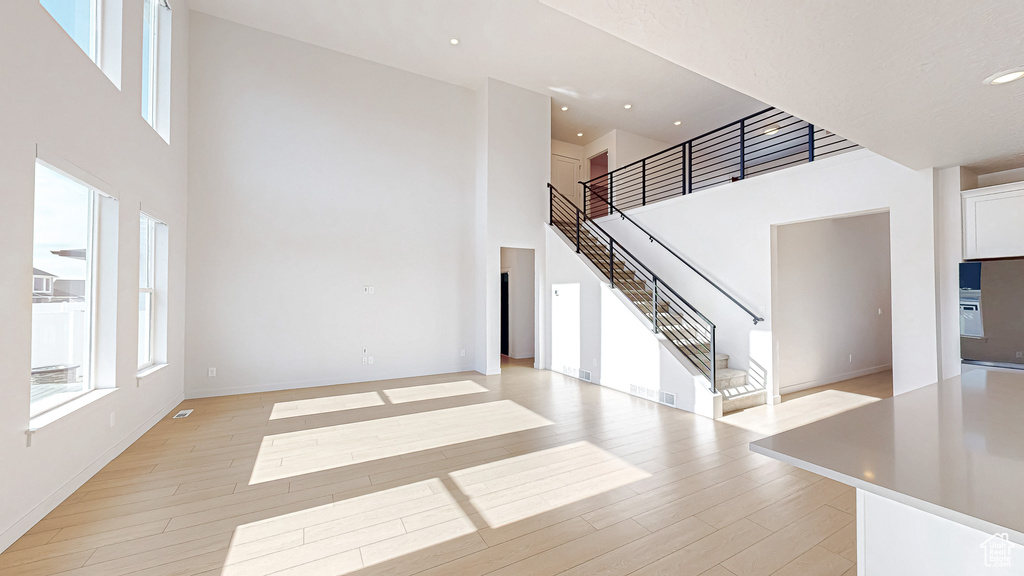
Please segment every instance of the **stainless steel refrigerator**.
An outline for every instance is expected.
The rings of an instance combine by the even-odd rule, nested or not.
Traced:
[[[1024,259],[1001,259],[960,263],[960,325],[961,357],[965,363],[988,365],[1024,369]]]

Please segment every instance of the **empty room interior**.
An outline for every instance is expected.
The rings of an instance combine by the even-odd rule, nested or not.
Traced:
[[[0,576],[684,575],[699,576],[1021,576],[1024,571],[1024,3],[1015,1],[866,3],[634,0],[6,0],[0,4],[0,490]]]

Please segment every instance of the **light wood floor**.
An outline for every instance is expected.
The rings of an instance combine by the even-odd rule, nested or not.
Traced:
[[[855,502],[853,489],[750,452],[746,445],[764,434],[835,413],[867,401],[857,389],[878,392],[886,375],[801,394],[780,405],[747,410],[716,422],[549,372],[533,370],[530,361],[507,361],[500,377],[468,373],[189,401],[180,407],[196,409],[186,420],[164,419],[0,556],[0,574],[299,575],[341,574],[520,575],[855,575]]]

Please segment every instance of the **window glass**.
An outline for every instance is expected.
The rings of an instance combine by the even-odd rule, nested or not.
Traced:
[[[95,191],[42,165],[37,163],[35,199],[33,261],[31,376],[31,402],[33,415],[63,403],[90,389],[90,367],[91,353],[93,244]]]
[[[156,87],[157,69],[157,49],[159,25],[158,19],[159,15],[157,0],[144,0],[143,39],[142,97],[142,114],[148,123],[155,126],[157,91]]]
[[[156,228],[159,222],[145,214],[140,214],[140,277],[138,343],[138,367],[142,369],[155,363],[155,330],[156,326],[155,303],[157,296],[155,286]]]
[[[88,55],[91,59],[96,60],[95,47],[96,40],[95,35],[96,27],[95,23],[94,0],[40,0],[41,5],[46,9],[57,22]]]

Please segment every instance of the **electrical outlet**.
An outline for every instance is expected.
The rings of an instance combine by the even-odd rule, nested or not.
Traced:
[[[877,311],[878,315],[882,315],[883,313],[882,308],[878,308]]]
[[[1017,351],[1016,354],[1016,358],[1024,358],[1024,352],[1020,351]]]
[[[374,359],[373,356],[369,356],[368,359],[368,364],[372,364],[371,365],[374,363]]]
[[[215,367],[212,367],[208,368],[208,377],[216,377],[216,369]]]
[[[362,364],[366,365],[368,363],[367,359],[368,358],[364,356],[362,359]]]
[[[374,286],[369,286],[369,292],[371,295],[374,294],[375,291]]]
[[[466,355],[466,353],[465,349],[461,349],[460,355],[463,357],[467,356]]]

